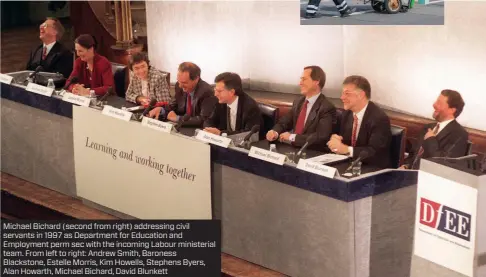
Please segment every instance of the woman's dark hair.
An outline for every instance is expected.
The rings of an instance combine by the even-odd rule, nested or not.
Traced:
[[[90,49],[92,46],[94,50],[96,50],[97,44],[95,37],[89,34],[82,34],[76,38],[75,43],[78,44],[84,48],[89,49]]]

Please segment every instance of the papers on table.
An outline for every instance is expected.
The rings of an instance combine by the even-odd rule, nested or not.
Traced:
[[[349,157],[345,155],[333,154],[326,154],[322,155],[307,159],[307,160],[318,163],[323,164],[327,164],[331,163],[348,159]]]

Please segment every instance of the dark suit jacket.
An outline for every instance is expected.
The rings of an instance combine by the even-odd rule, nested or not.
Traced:
[[[216,104],[218,103],[218,99],[214,95],[214,91],[212,87],[206,82],[200,79],[195,88],[194,95],[192,102],[193,111],[191,118],[187,121],[183,123],[183,126],[202,127],[205,120],[209,118],[214,109]],[[175,97],[171,101],[167,109],[166,116],[170,111],[174,111],[178,115],[183,117],[186,113],[186,104],[187,96],[179,86],[178,81],[175,86]]]
[[[363,164],[367,164],[379,168],[387,168],[391,167],[391,154],[390,150],[391,138],[391,133],[390,120],[383,110],[371,101],[370,100],[364,115],[358,135],[356,145],[353,149],[353,159],[358,158],[362,151],[367,151],[369,157],[362,160]],[[351,146],[351,140],[354,120],[352,111],[348,110],[343,112],[341,121],[341,125],[339,134],[343,137],[343,143],[347,145]]]
[[[65,78],[68,78],[73,68],[73,53],[66,48],[60,43],[57,41],[49,52],[45,60],[42,60],[43,44],[40,45],[31,51],[28,62],[26,66],[26,70],[34,70],[40,65],[44,68],[43,72],[50,72],[54,73],[58,72],[62,74]]]
[[[320,94],[316,100],[309,114],[304,127],[303,133],[295,137],[294,145],[299,147],[304,145],[308,136],[314,133],[318,136],[313,148],[320,145],[319,149],[329,140],[332,133],[333,122],[336,120],[336,110],[333,104],[329,102],[323,94]],[[293,102],[292,108],[286,115],[282,117],[274,127],[273,130],[280,134],[287,131],[294,130],[303,104],[306,98],[305,96],[301,96]]]
[[[229,135],[249,131],[251,130],[253,126],[258,125],[262,128],[263,124],[263,119],[260,110],[256,101],[247,94],[243,92],[239,97],[236,123],[234,131],[227,131],[227,104],[217,104],[213,112],[209,118],[204,122],[204,127],[214,127],[218,129],[223,133],[227,133]]]
[[[460,157],[466,155],[467,144],[468,140],[468,132],[455,120],[453,120],[442,130],[434,137],[431,137],[426,140],[423,139],[429,128],[433,130],[437,123],[433,123],[426,125],[419,135],[418,143],[414,148],[412,152],[405,162],[406,165],[412,166],[414,160],[421,146],[424,148],[424,152],[421,158],[442,157]],[[417,167],[421,161],[417,160]]]

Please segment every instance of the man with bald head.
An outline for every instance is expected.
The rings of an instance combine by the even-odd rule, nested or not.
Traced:
[[[191,62],[184,62],[179,65],[177,76],[177,82],[175,85],[175,96],[167,107],[163,108],[156,108],[149,113],[150,117],[158,118],[159,120],[175,122],[179,122],[183,116],[188,115],[189,119],[183,122],[182,126],[187,127],[202,127],[204,122],[212,113],[218,100],[213,94],[213,88],[206,82],[200,78],[201,70],[197,65]]]
[[[43,43],[31,51],[28,62],[26,66],[26,70],[36,70],[37,66],[42,66],[42,72],[61,73],[66,78],[68,78],[73,69],[73,53],[67,49],[59,42],[64,33],[64,28],[57,18],[47,18],[40,26],[39,33],[39,37],[42,42]]]

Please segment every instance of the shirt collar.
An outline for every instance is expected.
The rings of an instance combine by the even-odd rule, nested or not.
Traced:
[[[47,52],[49,52],[52,48],[56,42],[57,41],[55,41],[51,43],[46,45],[47,44],[42,44],[44,45],[42,46],[47,48]]]
[[[439,132],[445,128],[448,124],[454,120],[456,119],[449,119],[451,120],[447,120],[442,122],[437,123],[439,124],[439,128],[438,132]]]
[[[236,98],[233,102],[234,103],[228,104],[227,105],[231,110],[235,111],[237,110],[239,97],[237,95]]]
[[[312,106],[315,102],[316,102],[318,97],[319,97],[321,93],[319,93],[311,97],[305,99],[310,103],[307,104]]]
[[[358,117],[359,122],[361,122],[363,118],[367,108],[369,104],[369,101],[364,108],[360,111],[357,113],[352,113]]]

